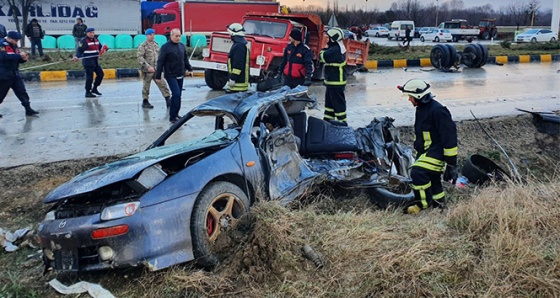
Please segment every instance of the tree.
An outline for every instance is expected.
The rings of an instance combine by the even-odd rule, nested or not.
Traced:
[[[535,16],[538,11],[540,8],[540,0],[530,0],[528,6],[528,10],[530,14],[530,26],[533,26],[534,24]]]
[[[40,2],[42,0],[2,0],[8,4],[12,12],[12,16],[16,26],[16,30],[24,35],[25,34],[24,29],[28,22],[29,11],[32,6]],[[21,43],[22,46],[25,46],[25,40],[26,39],[22,38]],[[23,18],[22,19],[22,24],[23,28],[20,27],[19,17]]]

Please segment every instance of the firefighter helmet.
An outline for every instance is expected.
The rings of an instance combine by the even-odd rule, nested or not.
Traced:
[[[340,28],[334,27],[331,28],[327,30],[327,35],[331,41],[335,42],[340,41],[343,39],[344,35],[343,31]]]
[[[422,80],[416,79],[412,79],[408,81],[402,86],[398,86],[397,88],[403,92],[403,95],[407,96],[411,96],[417,99],[420,99],[431,92],[429,91],[430,85],[424,81]]]
[[[228,33],[232,36],[244,36],[245,34],[245,30],[243,26],[239,23],[231,23],[227,28]]]

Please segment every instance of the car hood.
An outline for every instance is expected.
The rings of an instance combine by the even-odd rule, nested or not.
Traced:
[[[50,203],[81,194],[87,193],[111,184],[133,178],[143,170],[148,167],[168,158],[195,150],[222,145],[230,145],[239,133],[235,130],[228,130],[224,131],[218,130],[208,136],[181,143],[158,147],[129,156],[123,159],[100,166],[87,171],[77,176],[55,189],[45,197],[44,203]]]

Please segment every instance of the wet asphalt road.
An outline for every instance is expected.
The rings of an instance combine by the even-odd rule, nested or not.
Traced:
[[[142,84],[139,79],[106,80],[99,89],[104,95],[93,100],[84,98],[83,81],[47,82],[26,83],[32,102],[32,107],[40,112],[39,117],[25,117],[23,109],[11,91],[0,107],[0,155],[0,167],[8,167],[21,165],[126,153],[134,153],[144,149],[170,126],[164,101],[156,86],[152,85],[151,103],[156,107],[152,110],[141,109],[141,92]],[[396,69],[380,69],[366,73],[358,73],[349,79],[346,90],[349,124],[355,127],[367,125],[374,117],[387,116],[393,117],[397,126],[412,125],[414,111],[407,99],[401,96],[396,86],[412,78],[424,79],[432,85],[432,91],[438,100],[449,107],[455,120],[472,119],[470,109],[479,118],[519,114],[515,107],[538,111],[560,110],[560,63],[544,63],[509,64],[502,66],[488,65],[481,69],[464,69],[456,73],[444,73],[437,71],[426,71],[420,68]],[[205,84],[203,78],[187,78],[182,103],[181,115],[208,99],[224,94],[219,91],[211,91]],[[192,132],[183,136],[187,138],[211,131],[211,123],[202,123],[192,126]],[[310,93],[316,95],[321,109],[324,105],[324,88],[319,81],[310,87]],[[310,115],[322,117],[322,110],[311,110]]]

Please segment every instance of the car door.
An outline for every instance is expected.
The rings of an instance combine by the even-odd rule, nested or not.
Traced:
[[[312,171],[307,165],[300,155],[294,134],[286,113],[282,105],[278,104],[271,109],[267,109],[261,117],[260,130],[261,140],[259,145],[265,155],[269,170],[268,177],[268,188],[271,199],[280,200],[283,205],[302,195],[309,189],[319,174]]]

